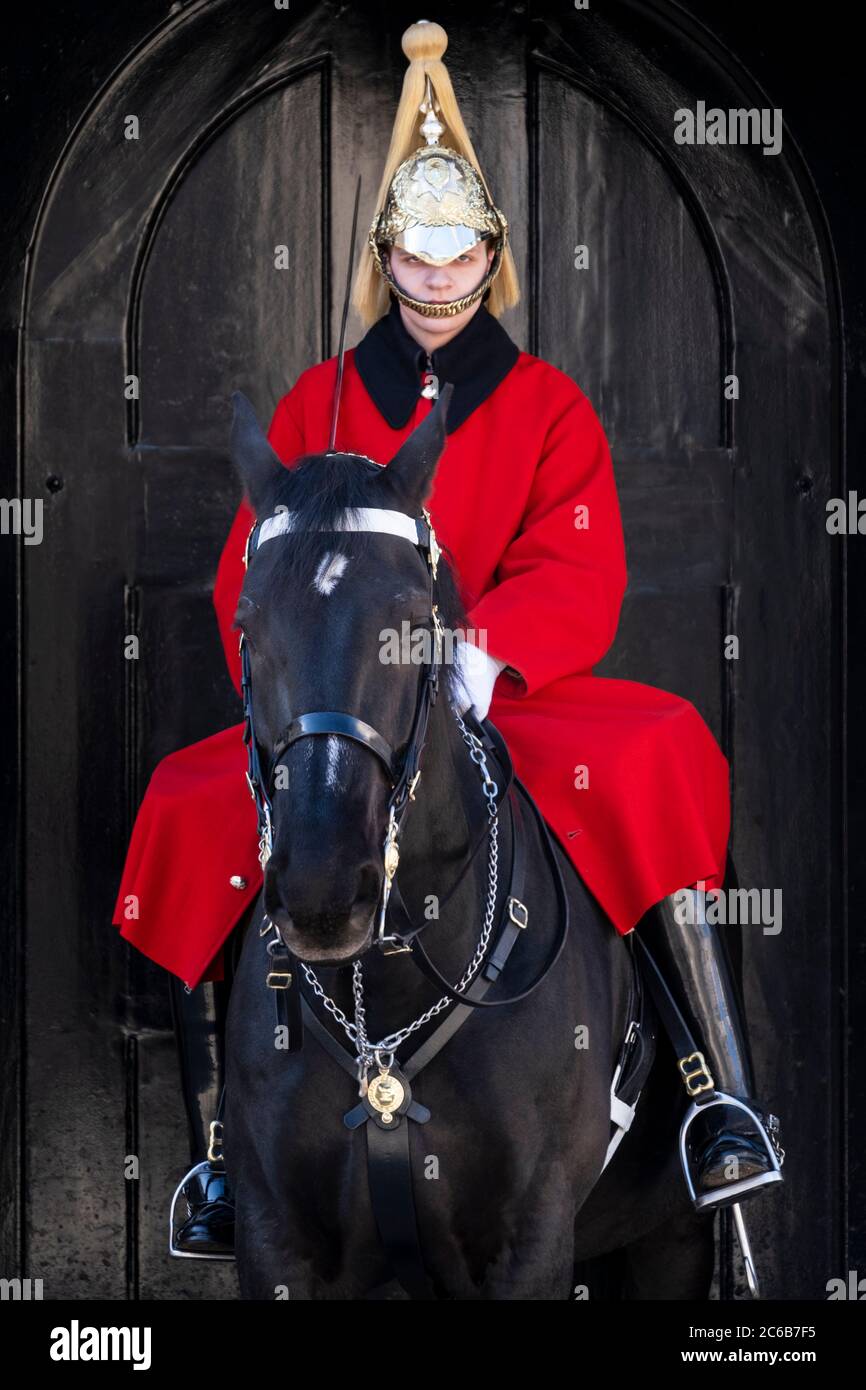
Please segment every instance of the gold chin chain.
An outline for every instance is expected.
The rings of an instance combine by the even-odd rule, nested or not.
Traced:
[[[378,271],[399,301],[423,316],[434,318],[451,317],[471,306],[489,289],[501,267],[502,249],[497,249],[490,269],[480,284],[469,294],[459,299],[442,303],[434,303],[418,300],[405,293],[397,284],[392,274],[383,262],[378,244],[371,238],[369,243]]]
[[[386,276],[389,285],[398,300],[410,308],[426,317],[437,318],[451,317],[461,312],[477,301],[488,287],[486,282],[470,295],[457,300],[444,303],[433,303],[426,301],[419,301],[401,291],[390,277]]]

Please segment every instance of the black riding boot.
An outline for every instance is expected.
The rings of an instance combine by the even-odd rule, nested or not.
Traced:
[[[218,1112],[224,1081],[224,1052],[225,1020],[231,979],[200,984],[189,993],[182,981],[172,974],[169,987],[184,1101],[189,1128],[192,1167],[177,1189],[172,1203],[170,1253],[188,1257],[233,1259],[234,1253],[234,1205],[224,1168],[221,1149],[222,1139]],[[186,1201],[186,1220],[175,1230],[175,1204],[180,1198]]]
[[[725,928],[705,919],[713,900],[702,889],[687,888],[663,898],[634,928],[653,958],[695,1040],[698,1050],[678,1059],[679,1070],[692,1103],[683,1120],[680,1157],[696,1210],[714,1209],[756,1195],[763,1187],[783,1180],[780,1168],[785,1152],[779,1147],[777,1117],[757,1108],[755,1080],[741,997],[723,932]]]

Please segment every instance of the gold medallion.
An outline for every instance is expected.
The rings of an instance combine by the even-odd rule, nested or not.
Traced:
[[[399,1109],[405,1097],[405,1092],[404,1088],[398,1079],[383,1068],[378,1076],[368,1083],[367,1098],[372,1106],[381,1114],[388,1119]]]

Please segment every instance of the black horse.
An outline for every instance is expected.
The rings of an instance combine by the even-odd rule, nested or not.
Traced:
[[[268,938],[292,954],[294,987],[347,1057],[353,1048],[338,1016],[355,1020],[354,962],[362,961],[366,1037],[381,1040],[443,1004],[396,1050],[396,1064],[432,1034],[456,1004],[418,967],[415,949],[387,954],[375,944],[391,780],[371,735],[344,737],[308,726],[308,736],[285,737],[305,711],[341,711],[379,733],[400,765],[410,746],[426,664],[382,660],[384,632],[425,632],[435,642],[428,557],[400,535],[338,528],[347,508],[382,509],[420,520],[444,445],[449,386],[386,468],[356,454],[309,455],[287,470],[273,453],[246,399],[236,392],[231,451],[258,521],[287,514],[292,527],[259,543],[251,557],[236,616],[246,646],[257,752],[269,791],[274,827],[262,893],[246,929],[231,993],[227,1030],[226,1166],[236,1197],[236,1257],[242,1298],[364,1299],[394,1279],[371,1194],[364,1123],[349,1129],[343,1117],[359,1104],[359,1086],[308,1026],[300,1050],[285,1050],[286,1029],[276,1026]],[[520,993],[541,975],[543,982],[516,1003],[476,1008],[413,1082],[412,1096],[430,1120],[407,1125],[417,1236],[432,1296],[445,1299],[561,1299],[602,1296],[593,1279],[593,1257],[618,1251],[624,1298],[706,1299],[713,1270],[712,1216],[694,1213],[679,1166],[676,1137],[684,1104],[671,1052],[662,1036],[631,1127],[607,1167],[611,1081],[629,1021],[633,965],[631,947],[600,911],[557,841],[545,838],[524,789],[518,784],[528,926],[520,930],[501,978],[489,987],[486,1004]],[[454,666],[445,662],[442,692],[429,711],[420,768],[399,846],[399,895],[441,977],[457,983],[476,955],[490,887],[489,844],[480,843],[490,807],[469,726],[452,708]],[[456,584],[446,559],[439,556],[435,593],[446,634],[465,626]],[[500,919],[514,852],[510,821],[499,810],[497,923]],[[550,972],[563,913],[548,852],[552,845],[568,901],[570,932]],[[501,778],[503,766],[490,754],[489,773]]]

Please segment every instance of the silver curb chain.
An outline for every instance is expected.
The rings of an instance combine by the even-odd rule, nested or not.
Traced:
[[[310,986],[325,1008],[341,1026],[355,1048],[361,1094],[364,1094],[366,1072],[375,1064],[381,1067],[393,1066],[395,1050],[410,1035],[456,1001],[446,995],[405,1027],[391,1033],[377,1043],[371,1043],[367,1037],[362,962],[356,959],[353,968],[353,992],[356,1021],[351,1022],[341,1008],[328,996],[311,968],[300,962]],[[479,738],[468,730],[460,714],[454,709],[455,718],[463,738],[470,750],[470,758],[480,769],[483,793],[487,799],[489,819],[492,823],[488,851],[488,889],[484,923],[475,953],[455,989],[462,993],[476,974],[485,956],[494,922],[498,879],[498,829],[497,806],[498,784],[491,778],[482,743]]]

